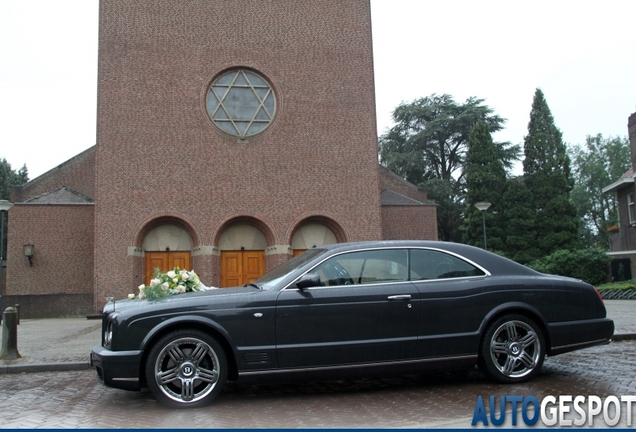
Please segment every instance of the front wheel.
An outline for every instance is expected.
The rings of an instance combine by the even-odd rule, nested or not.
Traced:
[[[479,363],[482,371],[499,382],[506,383],[516,383],[526,381],[538,374],[542,366],[545,355],[545,344],[543,334],[535,322],[523,315],[511,314],[499,318],[488,327],[483,337],[479,355]]]
[[[148,386],[158,400],[167,405],[175,408],[198,407],[208,404],[220,393],[226,381],[227,375],[227,362],[225,354],[222,348],[214,338],[199,330],[180,330],[168,334],[159,340],[152,348],[149,354],[146,365],[146,378]]]

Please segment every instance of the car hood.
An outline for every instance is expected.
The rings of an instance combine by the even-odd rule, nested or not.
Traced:
[[[123,312],[133,310],[139,310],[147,308],[158,309],[173,308],[190,304],[200,304],[206,299],[214,301],[212,298],[217,298],[219,302],[235,297],[258,293],[262,291],[253,287],[234,287],[232,288],[214,289],[173,295],[158,299],[128,299],[114,300],[106,304],[103,309],[104,314],[115,312]]]

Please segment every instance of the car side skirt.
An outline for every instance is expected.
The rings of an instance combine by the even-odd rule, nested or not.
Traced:
[[[257,377],[259,381],[268,376],[275,376],[277,380],[284,376],[294,379],[298,378],[306,380],[309,374],[327,378],[340,376],[344,372],[350,373],[354,372],[358,372],[361,376],[378,373],[382,374],[397,373],[403,373],[415,371],[442,371],[466,369],[474,366],[477,362],[478,356],[474,354],[458,356],[433,358],[414,359],[386,362],[367,363],[300,368],[274,369],[254,371],[239,371],[239,381],[251,381]]]

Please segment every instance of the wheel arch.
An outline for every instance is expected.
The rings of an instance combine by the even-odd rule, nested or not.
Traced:
[[[496,320],[505,315],[514,314],[519,314],[533,320],[539,327],[543,335],[544,341],[546,345],[546,354],[549,355],[551,351],[551,340],[549,331],[544,318],[540,311],[533,307],[525,303],[515,302],[503,304],[492,310],[483,320],[479,329],[480,338],[479,343],[480,348],[483,343],[483,339],[486,331],[491,324]]]
[[[143,352],[140,367],[140,379],[143,386],[148,385],[145,381],[147,359],[152,347],[161,338],[172,331],[188,329],[198,330],[208,334],[216,339],[223,349],[227,359],[228,367],[228,380],[236,380],[238,377],[238,369],[235,352],[230,337],[224,329],[217,323],[211,320],[196,316],[184,316],[167,320],[154,328],[152,331],[147,334],[142,343],[141,348]]]

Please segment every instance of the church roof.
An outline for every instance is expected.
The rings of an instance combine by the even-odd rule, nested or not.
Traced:
[[[423,203],[415,200],[406,196],[390,190],[386,189],[381,191],[381,206],[417,206],[424,205]]]
[[[93,200],[65,186],[29,199],[21,203],[22,204],[71,204],[94,204]]]

